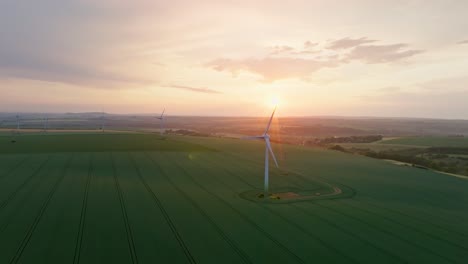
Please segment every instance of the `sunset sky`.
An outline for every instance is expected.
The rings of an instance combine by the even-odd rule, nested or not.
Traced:
[[[271,98],[280,98],[279,116],[316,116],[320,115],[429,117],[440,118],[468,118],[468,1],[312,1],[189,1],[45,0],[41,1],[3,0],[0,4],[0,111],[15,112],[61,112],[104,111],[114,113],[158,113],[166,106],[169,115],[262,115],[271,112]]]

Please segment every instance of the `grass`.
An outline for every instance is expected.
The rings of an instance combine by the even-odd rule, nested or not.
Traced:
[[[74,135],[20,136],[17,143],[10,143],[7,137],[1,138],[0,177],[0,263],[311,263],[315,262],[332,263],[463,263],[468,257],[468,192],[468,181],[428,171],[390,165],[383,161],[331,151],[292,146],[274,145],[282,170],[272,169],[271,182],[273,191],[283,188],[315,188],[319,182],[345,186],[357,192],[352,198],[279,204],[258,203],[241,198],[241,193],[262,188],[264,146],[260,143],[226,139],[183,137],[167,137],[164,141],[157,135],[82,134]]]
[[[406,137],[388,140],[382,141],[381,144],[392,144],[407,145],[411,145],[431,147],[468,147],[468,138],[464,137],[437,137]]]
[[[175,140],[167,141],[165,137],[150,134],[114,133],[59,134],[51,133],[49,134],[34,134],[30,135],[26,134],[13,137],[9,136],[0,136],[0,153],[42,153],[65,152],[97,152],[120,151],[187,151],[191,152],[206,151],[212,151],[211,149],[194,143],[182,142]]]
[[[380,152],[378,151],[399,150],[404,150],[410,148],[425,148],[425,146],[416,145],[394,144],[387,143],[383,143],[377,142],[379,143],[344,143],[336,144],[341,146],[346,149],[356,148],[357,149],[368,149],[370,150]]]

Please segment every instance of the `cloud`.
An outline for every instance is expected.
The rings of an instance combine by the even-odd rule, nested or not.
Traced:
[[[186,90],[194,92],[204,93],[213,94],[222,94],[222,92],[215,90],[207,88],[201,88],[185,86],[177,85],[171,85],[167,87],[169,87],[173,88]]]
[[[307,41],[303,43],[303,47],[297,48],[291,46],[285,45],[278,45],[271,47],[271,50],[270,55],[300,55],[315,54],[321,52],[318,50],[313,49],[319,44],[309,41]]]
[[[389,87],[385,87],[378,89],[377,88],[377,92],[382,93],[391,93],[398,92],[402,89],[400,87],[394,86],[387,86]]]
[[[273,47],[271,53],[270,51],[270,55],[297,55],[316,54],[320,52],[321,51],[315,50],[313,48],[313,44],[310,45],[312,46],[304,47],[304,49],[297,49],[290,46],[275,46]]]
[[[359,46],[363,44],[376,42],[378,40],[372,40],[365,37],[353,39],[348,37],[347,38],[343,38],[338,40],[333,41],[327,45],[327,48],[332,50],[345,49],[351,48]]]
[[[294,48],[290,46],[283,45],[281,46],[276,46],[272,47],[272,50],[270,54],[275,55],[286,53],[289,53],[294,51],[295,50]]]
[[[410,57],[423,52],[423,50],[405,50],[404,48],[409,45],[402,43],[398,44],[386,45],[366,45],[358,46],[351,50],[351,51],[346,58],[352,60],[359,60],[369,64],[386,63],[397,61],[405,58]]]
[[[457,44],[468,44],[468,38],[467,40],[463,40],[458,42]]]
[[[78,85],[108,87],[117,84],[143,84],[152,83],[152,81],[135,78],[103,70],[95,67],[69,63],[64,60],[32,54],[5,53],[0,50],[0,77],[11,77],[21,79],[27,79],[71,84]]]
[[[305,43],[304,41],[304,49],[309,49],[314,47],[318,45],[318,43],[314,43],[310,41],[306,41]]]
[[[36,80],[99,88],[129,87],[134,84],[154,84],[153,78],[154,74],[145,76],[138,71],[129,71],[126,63],[137,63],[138,58],[134,51],[138,46],[141,39],[128,37],[132,33],[128,26],[134,20],[129,20],[133,15],[110,8],[103,8],[106,4],[93,1],[67,1],[46,0],[39,2],[33,2],[26,4],[21,1],[5,1],[0,9],[0,78],[5,79],[11,78]],[[152,58],[143,58],[147,60],[142,65],[150,65]]]
[[[422,50],[404,49],[409,45],[401,43],[389,45],[363,45],[361,44],[376,41],[365,38],[353,39],[346,38],[333,42],[332,48],[343,47],[348,47],[347,49],[338,51],[325,48],[321,50],[313,50],[319,44],[308,41],[304,43],[304,49],[299,49],[289,46],[274,46],[274,52],[265,57],[261,58],[231,59],[227,58],[218,58],[208,62],[204,66],[220,72],[227,71],[235,75],[242,71],[250,72],[262,76],[264,82],[271,82],[282,79],[296,78],[304,80],[309,80],[312,74],[324,68],[331,68],[350,63],[353,61],[360,61],[370,64],[381,64],[395,62],[413,56],[422,52]]]
[[[224,58],[214,60],[204,65],[218,71],[228,71],[233,74],[237,74],[241,71],[248,71],[262,76],[266,82],[270,82],[281,79],[294,78],[304,79],[309,77],[311,73],[313,73],[323,68],[337,67],[340,63],[334,60],[322,61],[311,59],[307,59],[283,57],[267,57],[262,59],[252,58],[241,60],[226,59]]]

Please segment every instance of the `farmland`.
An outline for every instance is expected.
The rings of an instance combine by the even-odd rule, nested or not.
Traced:
[[[280,162],[280,169],[271,169],[271,186],[273,191],[294,190],[328,192],[333,188],[340,188],[346,195],[314,200],[295,200],[273,203],[245,199],[240,194],[262,189],[264,144],[221,138],[181,137],[138,133],[52,134],[18,135],[14,144],[9,136],[0,136],[0,263],[406,263],[464,263],[468,257],[468,181],[427,170],[396,166],[380,160],[321,149],[277,144],[273,146]]]
[[[407,137],[399,138],[388,140],[381,142],[384,144],[392,144],[411,145],[431,147],[463,147],[468,148],[468,137],[434,137],[436,136],[430,137],[426,136],[424,137]]]

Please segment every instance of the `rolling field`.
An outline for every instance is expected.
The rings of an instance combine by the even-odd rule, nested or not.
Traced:
[[[106,134],[21,135],[12,144],[10,136],[0,136],[0,263],[409,263],[466,263],[468,256],[468,181],[425,170],[395,166],[383,161],[334,151],[273,144],[281,169],[271,169],[272,191],[295,190],[327,192],[332,187],[339,187],[348,195],[327,199],[270,203],[254,202],[241,197],[242,193],[262,189],[264,147],[261,143],[231,139],[184,137],[161,137],[149,134]]]
[[[336,144],[345,148],[346,149],[350,149],[354,148],[359,149],[368,149],[374,151],[379,151],[400,150],[404,150],[410,148],[426,148],[426,146],[417,145],[401,144],[397,144],[383,143],[384,141],[383,142],[369,143],[344,143]]]
[[[402,137],[404,138],[399,138],[388,140],[383,141],[378,143],[385,144],[389,144],[410,145],[418,146],[435,147],[468,147],[468,138],[464,137]]]

